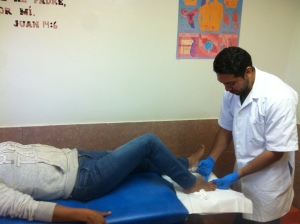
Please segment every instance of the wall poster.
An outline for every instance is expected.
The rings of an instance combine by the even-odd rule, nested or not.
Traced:
[[[177,59],[197,59],[214,58],[223,48],[231,46],[238,46],[241,21],[242,5],[242,0],[179,0],[178,21],[177,48]]]

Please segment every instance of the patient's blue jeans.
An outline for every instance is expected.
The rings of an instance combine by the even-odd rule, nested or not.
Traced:
[[[107,193],[117,185],[129,175],[133,173],[148,172],[154,172],[167,175],[183,188],[188,188],[194,185],[196,178],[188,169],[188,158],[176,158],[162,142],[153,134],[145,134],[131,141],[112,151],[102,150],[86,151],[88,150],[78,150],[79,156],[79,168],[77,178],[74,189],[70,197],[71,198],[84,201],[93,199],[101,196]]]

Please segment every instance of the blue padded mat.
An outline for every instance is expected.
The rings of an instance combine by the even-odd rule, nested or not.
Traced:
[[[188,211],[177,197],[175,191],[174,193],[173,185],[158,175],[153,173],[145,173],[141,174],[135,174],[130,176],[112,191],[108,194],[92,201],[85,202],[70,200],[55,200],[56,203],[67,206],[79,208],[88,208],[100,211],[112,211],[112,214],[106,217],[105,218],[109,224],[163,224],[167,224],[183,222],[188,215]],[[0,224],[30,224],[45,223],[43,222],[30,222],[25,220],[6,218],[0,218]]]

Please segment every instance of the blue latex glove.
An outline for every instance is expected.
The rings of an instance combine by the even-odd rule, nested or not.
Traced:
[[[198,164],[198,167],[196,171],[203,176],[205,176],[205,180],[208,181],[208,177],[212,171],[215,164],[215,161],[211,158],[213,157],[208,156],[205,160],[201,160]]]
[[[238,172],[236,172],[238,171],[234,172],[225,176],[222,178],[213,180],[213,184],[214,183],[216,184],[218,189],[227,189],[235,182],[239,179],[238,176]]]

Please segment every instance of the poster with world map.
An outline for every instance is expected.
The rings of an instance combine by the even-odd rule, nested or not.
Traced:
[[[241,22],[242,6],[243,0],[179,0],[178,21],[177,50],[177,59],[198,59],[213,58],[223,49],[230,46],[238,46]]]

